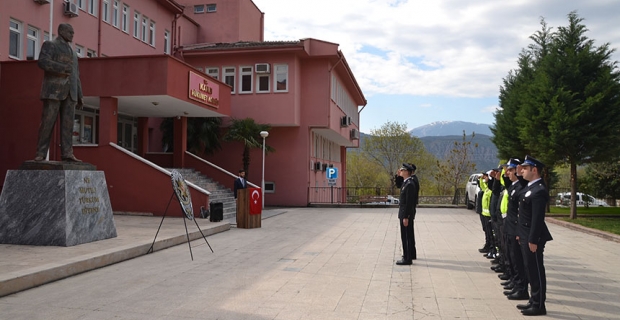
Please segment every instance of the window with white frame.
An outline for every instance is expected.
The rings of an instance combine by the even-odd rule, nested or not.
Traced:
[[[252,92],[253,82],[253,67],[249,66],[241,66],[240,69],[240,84],[239,93],[250,93]]]
[[[256,92],[259,93],[268,93],[270,90],[270,75],[268,74],[258,74],[257,72],[256,81]]]
[[[195,5],[194,8],[194,14],[201,14],[205,12],[205,7],[202,3],[201,5]]]
[[[166,30],[164,32],[164,53],[166,54],[170,54],[170,31]]]
[[[144,16],[142,18],[142,22],[141,27],[142,25],[141,34],[141,39],[144,43],[145,42],[147,41],[147,37],[148,19],[149,21],[148,17]]]
[[[265,181],[265,188],[264,193],[275,193],[275,182],[271,182]]]
[[[118,0],[114,0],[112,10],[112,24],[113,26],[118,28],[119,26],[119,2]]]
[[[76,55],[79,57],[84,57],[85,55],[84,56],[84,51],[85,51],[83,46],[77,45],[76,44],[75,49]]]
[[[149,23],[149,37],[148,41],[149,45],[154,46],[155,46],[155,22],[151,20]]]
[[[28,27],[27,38],[27,47],[26,60],[33,60],[38,59],[39,49],[39,30],[31,26]]]
[[[359,124],[359,115],[357,110],[358,106],[350,96],[348,92],[345,87],[335,74],[332,74],[331,81],[331,92],[330,94],[331,98],[336,104],[346,115],[351,117],[352,122],[355,124]]]
[[[138,11],[134,11],[133,33],[133,36],[138,39],[139,39],[140,23],[140,18],[141,16],[139,12]]]
[[[288,92],[288,65],[282,64],[284,65],[274,65],[274,92]]]
[[[22,30],[22,26],[21,22],[11,19],[9,25],[10,25],[9,46],[9,57],[17,59],[21,59],[22,53],[21,34]]]
[[[216,6],[218,5],[214,4],[207,4],[206,6],[206,10],[209,14],[210,13],[216,12],[217,8]]]
[[[98,110],[85,107],[80,110],[75,110],[74,120],[74,124],[77,124],[77,126],[74,125],[74,129],[73,138],[73,144],[97,144],[97,132],[98,114]]]
[[[88,58],[97,57],[96,51],[89,49],[87,51],[87,56]]]
[[[223,79],[226,84],[232,87],[231,89],[231,93],[235,93],[235,67],[223,67]]]
[[[109,23],[110,21],[109,12],[110,14],[110,5],[109,1],[111,0],[102,0],[102,18],[104,22]]]
[[[219,68],[215,67],[206,67],[205,70],[206,70],[205,73],[206,73],[211,77],[219,80]]]
[[[122,30],[123,31],[126,33],[130,32],[129,31],[129,25],[128,27],[129,20],[128,22],[129,16],[129,8],[127,5],[123,5],[122,18],[121,22]]]
[[[86,0],[76,0],[76,3],[78,7],[82,10],[85,10],[86,2]]]
[[[97,4],[98,6],[97,0],[88,0],[89,2],[88,13],[92,15],[97,15]]]

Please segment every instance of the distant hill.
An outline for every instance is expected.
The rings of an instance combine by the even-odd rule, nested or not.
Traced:
[[[430,136],[450,136],[455,135],[462,136],[464,130],[466,135],[470,136],[472,132],[483,135],[492,136],[489,124],[483,124],[459,121],[441,121],[439,122],[434,122],[430,124],[411,129],[410,134],[420,138]]]

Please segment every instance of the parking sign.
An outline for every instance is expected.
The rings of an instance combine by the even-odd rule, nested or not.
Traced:
[[[338,169],[335,167],[328,167],[326,171],[326,178],[329,179],[337,179],[338,177]]]

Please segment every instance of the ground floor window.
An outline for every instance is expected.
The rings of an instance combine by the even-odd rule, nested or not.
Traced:
[[[136,118],[129,116],[119,114],[117,126],[117,135],[118,145],[132,152],[137,152],[137,123]]]
[[[98,144],[98,137],[96,133],[98,129],[98,110],[85,107],[81,110],[76,110],[75,112],[73,132],[73,144]]]

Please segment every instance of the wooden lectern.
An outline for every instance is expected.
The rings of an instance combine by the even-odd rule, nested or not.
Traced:
[[[262,214],[250,214],[250,194],[248,189],[238,189],[237,192],[236,215],[237,228],[243,228],[247,229],[254,228],[261,228],[261,222]]]

